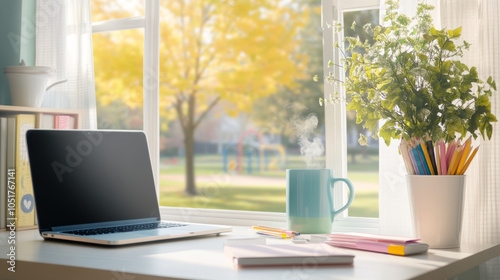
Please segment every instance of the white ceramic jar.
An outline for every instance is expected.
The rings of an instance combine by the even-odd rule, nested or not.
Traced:
[[[51,77],[55,74],[55,70],[51,67],[39,66],[25,66],[23,60],[20,65],[14,66],[8,66],[4,68],[4,72],[8,79],[10,89],[10,93],[13,106],[17,106],[40,107],[46,90],[55,85],[67,81],[65,80],[59,81],[47,86],[50,77]]]

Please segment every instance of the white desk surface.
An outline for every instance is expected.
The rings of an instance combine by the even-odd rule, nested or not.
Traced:
[[[7,271],[8,265],[6,261],[9,245],[6,240],[10,232],[0,232],[0,279],[91,279],[124,280],[155,279],[246,279],[250,280],[279,279],[435,279],[445,279],[466,271],[500,254],[500,244],[463,244],[459,249],[431,250],[425,254],[407,257],[397,256],[353,250],[347,250],[355,255],[353,266],[339,266],[317,267],[311,264],[301,266],[274,268],[236,268],[223,253],[224,241],[229,238],[256,236],[248,227],[234,227],[233,232],[215,236],[166,241],[121,247],[105,247],[57,241],[44,241],[36,230],[32,230],[16,232],[16,273]],[[289,240],[274,240],[270,242],[286,242]]]

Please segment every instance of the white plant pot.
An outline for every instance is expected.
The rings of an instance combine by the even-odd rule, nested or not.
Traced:
[[[25,66],[23,61],[21,65],[13,66],[8,66],[4,68],[4,72],[7,77],[9,83],[12,105],[15,106],[41,107],[44,95],[47,90],[55,85],[65,82],[67,80],[61,80],[53,83],[47,86],[48,81],[55,73],[55,69],[43,66]]]
[[[412,217],[412,223],[415,237],[420,238],[422,242],[428,243],[431,248],[455,248],[460,247],[460,240],[462,224],[463,202],[465,182],[465,175],[407,175],[408,192],[410,203],[410,210]]]

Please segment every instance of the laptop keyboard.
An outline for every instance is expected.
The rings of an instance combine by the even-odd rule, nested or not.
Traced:
[[[174,223],[163,222],[159,223],[154,223],[140,224],[124,226],[110,227],[90,229],[79,230],[71,231],[66,231],[62,233],[80,235],[85,236],[94,235],[114,233],[121,232],[129,232],[145,230],[165,228],[171,228],[178,227],[187,226],[187,224],[180,224]]]

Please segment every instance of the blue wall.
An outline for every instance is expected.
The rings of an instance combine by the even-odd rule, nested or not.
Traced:
[[[24,59],[27,65],[35,65],[35,0],[2,0],[0,3],[0,105],[10,105],[11,103],[9,88],[7,79],[2,69],[6,66],[17,65],[21,59]]]

